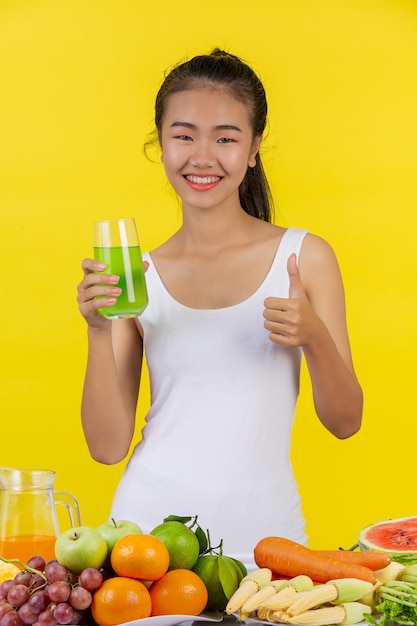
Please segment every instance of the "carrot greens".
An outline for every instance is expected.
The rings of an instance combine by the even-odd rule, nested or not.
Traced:
[[[374,613],[380,614],[380,617],[376,616],[367,615],[366,618],[369,623],[384,626],[391,622],[405,626],[417,626],[417,582],[413,582],[401,580],[397,580],[387,582],[379,587],[375,592],[376,602]]]

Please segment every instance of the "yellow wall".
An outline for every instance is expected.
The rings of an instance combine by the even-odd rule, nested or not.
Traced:
[[[56,488],[71,490],[79,499],[84,523],[94,525],[106,520],[113,491],[125,465],[105,467],[91,461],[81,431],[79,409],[86,350],[86,330],[75,301],[81,258],[91,254],[92,224],[94,219],[136,215],[143,248],[148,250],[166,238],[180,222],[178,203],[166,185],[161,165],[145,160],[141,144],[152,127],[153,101],[165,69],[179,59],[220,46],[245,58],[260,74],[269,95],[270,125],[264,156],[278,206],[278,220],[284,225],[305,227],[329,240],[337,252],[345,279],[350,333],[357,371],[365,392],[364,424],[360,433],[349,441],[336,441],[321,427],[313,412],[309,383],[305,374],[295,423],[293,461],[303,500],[311,546],[350,547],[362,526],[380,519],[417,514],[417,494],[415,490],[417,313],[417,165],[417,5],[415,0],[216,0],[203,4],[185,0],[0,0],[0,74],[1,348],[1,466],[48,467],[57,471]],[[145,392],[138,411],[140,421],[148,405]]]

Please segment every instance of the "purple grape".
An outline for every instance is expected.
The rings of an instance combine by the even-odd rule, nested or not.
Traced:
[[[9,591],[14,585],[15,584],[13,579],[6,579],[0,586],[0,598],[6,599]]]
[[[79,574],[79,584],[86,589],[90,591],[94,591],[98,589],[102,585],[103,581],[103,577],[102,573],[98,570],[94,568],[86,568]]]
[[[38,614],[45,610],[49,603],[49,598],[47,593],[43,590],[37,590],[32,593],[28,602],[29,605],[32,611]]]
[[[79,586],[71,590],[69,598],[69,602],[73,608],[81,611],[87,609],[91,605],[92,601],[92,596],[91,592],[83,587]]]
[[[58,581],[67,581],[68,577],[68,569],[56,561],[52,561],[47,563],[44,570],[44,573],[48,581],[48,582],[52,583]]]
[[[71,625],[75,625],[79,624],[79,623],[83,617],[83,615],[82,611],[74,609],[73,612],[73,617],[70,623]]]
[[[45,560],[42,556],[36,555],[32,557],[31,557],[27,563],[28,566],[39,571],[44,571],[46,565],[46,561]]]
[[[31,573],[27,571],[21,571],[15,575],[14,580],[15,584],[22,584],[28,586],[30,585],[31,579]]]
[[[36,623],[38,619],[38,613],[33,612],[33,611],[28,603],[24,603],[18,610],[18,614],[23,623],[27,625],[32,625]]]
[[[13,610],[13,606],[9,603],[4,600],[1,600],[0,603],[0,619],[8,612],[12,610]]]
[[[19,607],[26,603],[29,599],[30,595],[28,587],[25,585],[19,584],[15,584],[9,591],[7,595],[7,601],[15,607]]]
[[[47,592],[49,597],[50,601],[57,603],[65,602],[68,600],[71,590],[70,586],[65,581],[59,580],[52,583],[49,587]]]
[[[38,622],[39,626],[57,626],[57,622],[54,616],[54,612],[48,606],[48,608],[41,612],[38,616]]]
[[[40,588],[44,588],[45,587],[47,583],[45,579],[42,575],[38,574],[32,574],[30,586],[31,593],[32,592]]]
[[[22,622],[19,616],[15,610],[13,610],[8,612],[1,618],[0,622],[0,626],[22,626]]]
[[[57,623],[63,625],[70,624],[73,618],[73,609],[68,603],[63,602],[58,604],[57,604],[53,612]]]

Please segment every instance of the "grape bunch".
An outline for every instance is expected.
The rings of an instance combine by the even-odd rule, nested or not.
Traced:
[[[41,556],[34,556],[28,561],[27,566],[12,579],[4,581],[0,586],[0,626],[42,626],[77,625],[89,612],[92,601],[93,594],[101,585],[103,581],[103,575],[99,570],[92,568],[86,568],[78,576],[56,561],[45,562]]]

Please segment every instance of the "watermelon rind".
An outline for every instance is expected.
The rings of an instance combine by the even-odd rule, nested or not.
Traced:
[[[367,526],[360,530],[358,536],[358,543],[361,551],[380,551],[389,554],[392,560],[404,565],[409,565],[417,563],[417,516],[412,516],[408,517],[383,520]]]

